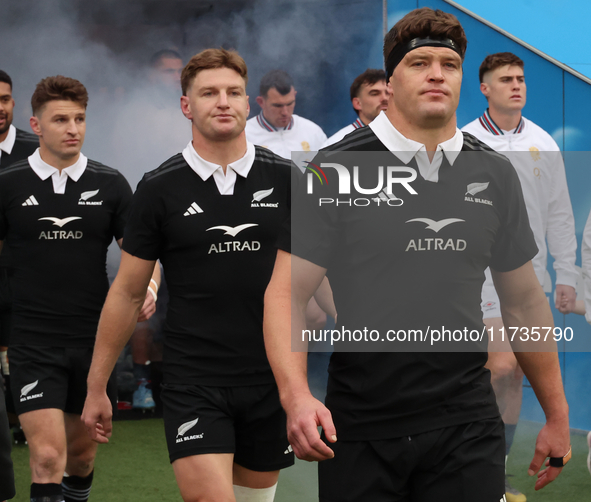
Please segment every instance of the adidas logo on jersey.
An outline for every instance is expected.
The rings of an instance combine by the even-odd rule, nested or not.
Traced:
[[[82,192],[79,200],[78,205],[102,205],[103,201],[91,201],[87,200],[95,196],[99,193],[100,189],[97,189],[97,190]]]
[[[293,450],[293,449],[291,445],[288,445],[288,447],[284,452],[284,454],[288,454],[294,451]]]
[[[37,394],[27,395],[38,385],[39,381],[40,380],[36,380],[35,382],[26,385],[21,389],[20,402],[25,402],[25,401],[43,397],[43,392]]]
[[[31,195],[26,201],[22,203],[22,206],[35,206],[40,205],[34,196],[35,195]]]
[[[202,439],[204,437],[204,433],[189,436],[185,436],[186,433],[194,427],[198,422],[199,418],[196,418],[195,420],[184,423],[177,429],[176,443],[198,439]]]
[[[262,190],[258,191],[253,194],[253,199],[251,203],[251,207],[270,207],[277,208],[280,203],[269,203],[261,202],[262,200],[272,194],[274,190],[274,187],[270,189]]]
[[[184,216],[188,216],[204,212],[197,203],[193,202],[188,208],[186,212],[185,211]]]

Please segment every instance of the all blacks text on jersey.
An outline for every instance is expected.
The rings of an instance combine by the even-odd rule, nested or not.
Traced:
[[[280,203],[276,202],[260,202],[265,198],[272,194],[274,190],[274,186],[273,188],[258,191],[253,194],[253,199],[251,202],[251,207],[263,207],[278,208]]]
[[[103,204],[103,201],[91,201],[87,200],[95,196],[99,193],[100,189],[95,190],[83,192],[80,196],[80,200],[78,201],[78,205],[90,205],[99,206]]]

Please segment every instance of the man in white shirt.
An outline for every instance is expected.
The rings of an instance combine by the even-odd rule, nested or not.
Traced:
[[[245,130],[247,139],[254,144],[267,148],[276,154],[287,159],[291,159],[291,151],[317,151],[322,147],[327,138],[324,132],[317,124],[294,113],[297,92],[294,87],[293,78],[286,72],[278,69],[269,71],[261,80],[259,90],[260,94],[256,99],[257,103],[261,108],[261,112],[247,121]],[[309,329],[321,329],[326,323],[327,317],[317,304],[315,299],[311,299],[307,309],[307,322]]]
[[[533,260],[534,269],[542,287],[545,283],[548,248],[553,257],[556,274],[556,309],[565,314],[573,311],[576,298],[575,289],[577,273],[575,269],[576,243],[573,214],[566,179],[564,166],[558,145],[547,132],[521,115],[526,102],[526,87],[523,61],[514,54],[505,52],[488,55],[480,66],[479,74],[482,92],[487,99],[489,107],[482,116],[465,126],[462,130],[475,136],[495,150],[507,156],[515,167],[522,186],[529,219],[539,251]],[[486,366],[492,371],[492,383],[505,424],[506,444],[506,456],[510,450],[521,409],[523,373],[507,341],[499,343],[497,336],[490,346],[489,360]],[[484,321],[488,328],[501,329],[503,325],[499,301],[489,271],[483,288],[482,305]],[[507,502],[523,502],[527,498],[507,483]]]
[[[316,151],[320,149],[327,138],[322,129],[315,123],[293,113],[296,102],[296,92],[291,76],[283,70],[272,70],[261,79],[260,88],[260,95],[255,99],[261,108],[261,112],[247,121],[246,128],[247,139],[254,144],[262,146],[285,158],[290,159],[292,151]]]
[[[591,324],[591,213],[590,213],[583,232],[581,252],[582,264],[581,266],[584,283],[584,300],[577,300],[577,305],[574,313],[581,315],[585,315],[587,322]],[[591,432],[589,432],[587,436],[587,441],[589,449],[587,460],[587,466],[590,473],[591,473]]]
[[[385,72],[380,69],[368,69],[355,78],[350,90],[351,103],[358,117],[353,123],[344,127],[328,138],[323,147],[331,145],[339,141],[351,132],[359,128],[366,126],[377,117],[380,112],[387,110],[389,91],[386,83]]]

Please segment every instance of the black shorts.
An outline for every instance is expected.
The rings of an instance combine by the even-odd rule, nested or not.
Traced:
[[[37,346],[11,345],[8,352],[11,378],[10,382],[16,410],[18,415],[31,411],[53,408],[59,409],[67,413],[81,414],[83,409],[87,391],[87,386],[86,382],[92,358],[93,347],[59,347]],[[112,403],[116,403],[116,390],[115,379],[111,377],[107,387],[107,391]]]
[[[251,470],[263,472],[278,470],[293,465],[294,457],[287,438],[286,423],[286,416],[280,404],[276,384],[232,387],[212,387],[192,385],[163,385],[161,394],[166,437],[171,462],[181,458],[199,454],[220,453],[233,453],[235,463]]]
[[[423,433],[415,436],[373,441],[339,441],[327,444],[336,452],[334,458],[319,463],[319,502],[357,502],[369,500],[373,502],[429,502],[438,501],[471,502],[498,502],[504,499],[505,454],[503,421],[499,417]]]

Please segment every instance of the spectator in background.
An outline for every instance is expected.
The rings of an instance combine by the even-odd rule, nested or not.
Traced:
[[[169,49],[164,49],[156,53],[151,57],[150,61],[149,80],[156,89],[161,89],[164,93],[168,89],[173,97],[180,91],[180,78],[183,67],[182,59],[180,55],[177,51]]]
[[[582,271],[584,290],[584,299],[576,301],[576,308],[574,312],[581,315],[585,315],[587,322],[591,325],[591,213],[590,213],[583,232],[581,252],[582,262]],[[587,436],[587,441],[589,449],[589,453],[587,459],[587,466],[591,475],[591,432],[589,432]]]
[[[339,141],[351,132],[359,128],[366,126],[377,117],[380,112],[387,110],[388,103],[388,99],[390,92],[387,86],[385,72],[380,69],[368,69],[356,77],[350,89],[350,96],[352,105],[358,117],[353,123],[346,126],[338,131],[326,140],[322,147],[331,145]]]
[[[317,151],[326,140],[326,135],[317,124],[294,113],[296,101],[296,92],[292,78],[286,71],[276,69],[269,72],[260,80],[260,93],[256,100],[261,108],[261,112],[247,121],[246,130],[247,139],[253,143],[264,147],[285,158],[291,159],[291,151]]]
[[[543,286],[546,273],[548,248],[553,257],[556,274],[556,309],[565,314],[572,312],[575,306],[577,273],[575,268],[576,242],[573,213],[568,190],[563,160],[558,146],[548,133],[521,114],[526,102],[526,86],[523,60],[510,52],[491,54],[485,58],[479,69],[480,89],[488,102],[488,108],[483,115],[467,125],[463,129],[510,159],[517,172],[522,188],[529,219],[539,251],[532,261],[539,282]],[[506,457],[510,451],[521,410],[523,373],[508,341],[501,339],[499,330],[503,327],[500,304],[489,269],[482,290],[482,308],[484,321],[488,329],[493,329],[498,333],[490,343],[487,367],[492,371],[491,379],[505,426]],[[511,486],[506,478],[506,497],[508,502],[524,502],[527,497]]]
[[[255,117],[250,118],[246,124],[246,138],[254,144],[262,146],[287,159],[291,159],[291,151],[316,151],[320,149],[327,138],[321,127],[309,120],[294,114],[297,93],[291,76],[285,71],[277,69],[268,72],[260,81],[259,96],[255,99],[261,108],[261,112]],[[320,329],[324,327],[327,319],[326,315],[312,298],[308,305],[306,313],[307,325],[309,329]]]
[[[154,54],[150,60],[150,65],[147,70],[145,80],[129,90],[129,99],[116,118],[112,134],[113,149],[110,153],[110,161],[114,165],[119,166],[134,189],[145,172],[152,169],[186,146],[190,139],[190,135],[187,129],[187,121],[180,109],[180,72],[183,67],[183,61],[179,53],[173,50],[163,50]]]

